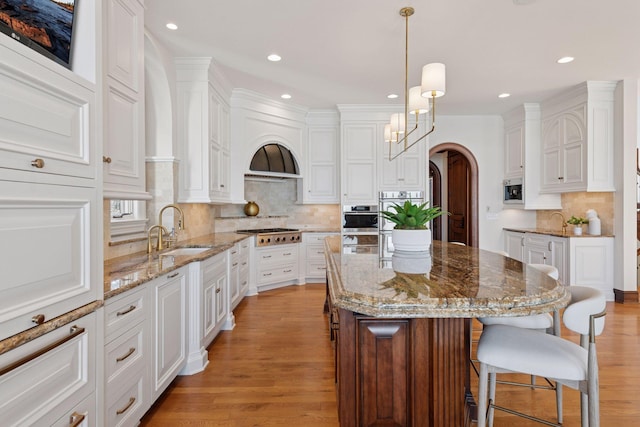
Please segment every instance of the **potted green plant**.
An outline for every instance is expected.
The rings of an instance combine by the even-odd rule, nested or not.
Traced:
[[[392,205],[389,211],[381,211],[382,216],[395,224],[392,234],[392,242],[395,250],[406,251],[425,251],[429,249],[431,242],[431,231],[429,228],[429,221],[448,213],[441,210],[439,206],[428,207],[428,202],[420,204],[415,204],[408,200],[401,205],[397,204]]]
[[[584,224],[588,224],[589,220],[585,218],[572,216],[567,220],[567,223],[572,225],[574,226],[574,230],[573,231],[574,235],[582,235],[582,225]]]

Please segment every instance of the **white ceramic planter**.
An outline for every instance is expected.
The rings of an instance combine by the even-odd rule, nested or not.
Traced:
[[[577,235],[582,235],[583,230],[581,225],[577,225],[579,226],[574,226],[574,231],[573,229],[574,235],[579,236]]]
[[[427,229],[416,230],[394,229],[392,231],[392,242],[395,250],[404,251],[428,251],[431,244],[431,230]]]

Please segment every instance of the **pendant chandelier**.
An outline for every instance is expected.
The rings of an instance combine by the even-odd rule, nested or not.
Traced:
[[[425,138],[435,130],[435,99],[445,94],[445,65],[441,63],[431,63],[424,66],[422,70],[421,86],[408,87],[408,49],[409,17],[414,14],[414,9],[410,7],[404,7],[399,12],[401,16],[405,18],[405,69],[404,92],[404,114],[398,113],[391,115],[390,123],[385,125],[384,134],[385,142],[389,142],[389,161],[395,159],[414,145]],[[423,135],[414,134],[418,129],[420,115],[425,114],[431,110],[431,129]],[[415,125],[411,130],[407,130],[410,115],[415,115]],[[399,146],[400,151],[393,155],[393,145]]]

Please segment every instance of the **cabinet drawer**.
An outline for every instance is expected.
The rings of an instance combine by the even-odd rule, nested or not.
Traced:
[[[306,277],[311,278],[325,278],[326,274],[326,265],[323,259],[322,261],[307,262],[306,269]]]
[[[89,427],[98,425],[97,418],[97,409],[96,394],[95,392],[77,404],[67,410],[65,415],[52,424],[52,427],[68,427],[72,426],[77,427]]]
[[[298,252],[298,245],[285,245],[282,247],[263,249],[258,250],[256,256],[259,267],[273,265],[282,265],[297,262]]]
[[[303,233],[303,241],[308,244],[317,244],[323,247],[325,238],[337,234],[331,233]]]
[[[92,159],[95,143],[90,140],[95,136],[92,129],[95,124],[95,94],[90,90],[55,73],[47,73],[47,81],[40,80],[32,75],[28,76],[21,71],[10,67],[8,62],[3,61],[3,66],[0,72],[0,127],[2,131],[0,138],[0,168],[26,171],[30,174],[43,176],[47,174],[95,179],[96,169]],[[31,166],[35,158],[44,160],[42,167]]]
[[[0,418],[3,426],[15,426],[48,425],[68,414],[68,410],[96,390],[96,331],[97,313],[92,313],[0,356],[0,371],[6,372],[0,376]],[[19,365],[10,370],[13,364]]]
[[[325,246],[313,244],[315,245],[308,245],[306,249],[306,259],[309,260],[324,260],[324,247]]]
[[[147,410],[146,395],[144,377],[144,368],[138,371],[129,375],[120,387],[110,387],[107,394],[105,413],[106,426],[112,427],[123,426],[133,426],[138,424],[140,419]]]
[[[105,319],[106,341],[107,343],[118,335],[118,332],[122,329],[128,329],[134,324],[144,319],[146,306],[145,287],[141,285],[138,289],[132,290],[119,296],[107,300],[105,306]]]
[[[297,279],[298,270],[297,267],[297,263],[295,264],[290,264],[277,266],[270,268],[266,268],[259,270],[257,280],[259,284],[267,284],[280,282],[284,281]]]
[[[551,240],[549,236],[541,234],[535,234],[525,233],[525,246],[548,246]],[[549,250],[552,248],[548,248]]]
[[[144,329],[145,322],[140,322],[125,333],[110,342],[105,348],[105,367],[107,383],[109,384],[116,380],[118,376],[128,376],[128,372],[144,364],[145,350],[145,341],[146,335]]]

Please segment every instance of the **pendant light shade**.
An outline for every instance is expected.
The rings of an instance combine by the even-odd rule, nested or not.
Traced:
[[[440,97],[444,95],[446,91],[446,82],[445,65],[441,63],[431,63],[423,66],[421,88],[423,97]]]
[[[395,113],[391,115],[390,127],[392,134],[405,134],[405,118],[404,114]]]
[[[384,141],[387,142],[391,142],[393,141],[391,129],[391,124],[386,124],[384,128]]]
[[[409,113],[418,114],[424,114],[430,111],[429,101],[428,98],[422,96],[421,86],[415,86],[409,89]]]

